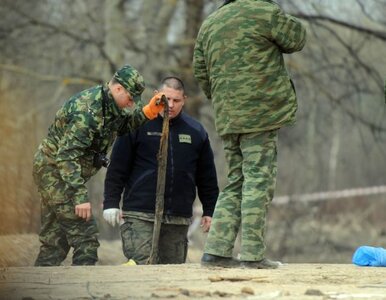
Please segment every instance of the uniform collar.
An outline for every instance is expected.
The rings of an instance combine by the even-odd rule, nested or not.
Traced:
[[[182,119],[183,112],[181,111],[177,116],[172,119],[169,120],[169,124],[171,125],[176,124]],[[163,120],[163,116],[159,115],[158,117],[161,121]]]

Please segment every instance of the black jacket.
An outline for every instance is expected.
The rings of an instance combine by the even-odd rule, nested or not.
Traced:
[[[207,134],[202,125],[184,113],[170,120],[169,134],[168,157],[164,204],[164,214],[185,217],[192,217],[192,206],[196,196],[196,186],[199,198],[203,206],[203,216],[212,216],[219,191],[218,186],[213,154]],[[157,157],[162,129],[163,117],[159,117],[154,120],[150,121],[134,132],[118,138],[113,147],[110,166],[108,167],[105,181],[104,202],[104,209],[113,208],[118,208],[122,193],[124,190],[122,210],[127,211],[134,211],[154,213],[155,209],[157,174]]]

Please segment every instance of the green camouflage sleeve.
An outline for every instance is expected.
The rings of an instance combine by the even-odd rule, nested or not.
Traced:
[[[205,94],[208,99],[211,99],[211,92],[210,83],[206,67],[204,55],[202,49],[202,44],[198,38],[195,45],[193,59],[193,63],[194,75]]]
[[[300,50],[304,47],[306,40],[306,30],[304,26],[298,19],[294,17],[284,13],[280,8],[272,15],[272,28],[271,33],[273,40],[280,48],[282,53],[292,53]]]
[[[86,181],[82,176],[82,166],[80,162],[80,158],[85,156],[86,149],[91,146],[96,129],[96,124],[94,124],[92,117],[86,113],[77,113],[72,116],[70,125],[68,124],[64,137],[60,142],[58,152],[56,158],[57,165],[62,178],[70,189],[75,205],[89,202],[87,191],[87,187],[85,185]]]
[[[118,135],[123,135],[130,132],[135,130],[142,125],[149,121],[143,112],[143,105],[141,104],[134,109],[134,111],[127,116],[118,131]]]

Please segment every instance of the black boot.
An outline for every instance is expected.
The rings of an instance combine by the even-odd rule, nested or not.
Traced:
[[[239,263],[238,261],[230,257],[226,257],[218,256],[206,253],[204,253],[201,259],[201,265],[204,266],[220,267],[229,268],[234,267],[238,267]]]
[[[275,269],[279,267],[282,263],[278,261],[272,261],[266,258],[263,259],[259,261],[243,261],[239,264],[242,268],[261,269]]]

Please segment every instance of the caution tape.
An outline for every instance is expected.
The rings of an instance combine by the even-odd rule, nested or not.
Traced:
[[[348,189],[336,191],[329,191],[313,193],[296,195],[290,195],[274,197],[273,202],[275,204],[286,204],[293,201],[300,202],[320,201],[333,199],[346,198],[350,198],[354,197],[371,195],[382,194],[386,193],[386,185],[378,186],[362,188]]]

